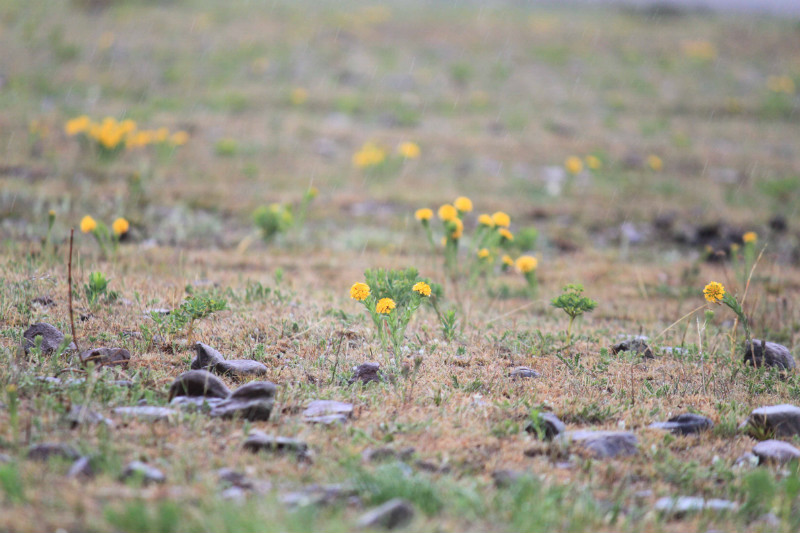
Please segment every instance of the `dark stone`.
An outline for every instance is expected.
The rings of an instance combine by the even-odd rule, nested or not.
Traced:
[[[230,390],[219,378],[204,370],[190,370],[178,376],[173,382],[170,387],[168,397],[169,401],[178,396],[198,397],[227,398],[230,394]]]
[[[133,461],[126,466],[121,475],[121,480],[127,480],[132,478],[136,479],[136,478],[140,479],[143,485],[146,485],[154,483],[163,483],[166,481],[166,477],[160,470],[141,461]]]
[[[222,468],[217,471],[217,474],[219,481],[226,483],[231,486],[247,489],[251,489],[253,487],[253,483],[247,478],[245,474],[229,468]]]
[[[142,406],[123,407],[115,408],[112,412],[125,418],[134,418],[152,422],[163,421],[167,421],[177,416],[178,412],[172,409],[164,407],[141,405]]]
[[[768,406],[753,410],[747,420],[743,425],[743,429],[748,429],[752,432],[756,432],[757,436],[769,435],[777,437],[790,437],[796,435],[800,435],[800,409],[796,406],[788,404]]]
[[[777,440],[766,440],[756,444],[753,449],[753,454],[757,456],[760,464],[768,463],[777,464],[784,464],[794,459],[800,459],[800,450],[788,443]]]
[[[114,425],[113,421],[96,412],[77,404],[73,404],[66,418],[73,429],[82,424],[94,425],[102,423],[109,427],[113,427]]]
[[[531,378],[536,378],[541,376],[541,374],[534,370],[528,367],[520,366],[516,367],[510,371],[509,375],[512,379]]]
[[[354,369],[354,375],[349,379],[349,384],[353,384],[357,381],[360,381],[365,384],[371,382],[381,382],[383,379],[380,370],[380,365],[377,363],[368,362],[360,365]]]
[[[90,479],[94,477],[95,473],[94,469],[92,466],[90,457],[84,455],[75,461],[70,468],[67,474],[68,478]]]
[[[258,430],[251,431],[243,445],[246,450],[256,453],[261,451],[280,452],[294,452],[301,456],[306,455],[308,451],[308,446],[305,442],[295,439],[286,437],[269,435]]]
[[[794,359],[790,352],[785,346],[775,343],[753,339],[752,344],[749,342],[745,344],[745,352],[744,361],[755,366],[766,366],[775,367],[782,370],[787,370],[794,369],[796,366]]]
[[[131,358],[131,354],[127,349],[121,348],[110,348],[102,347],[86,350],[80,353],[80,357],[81,361],[84,365],[90,362],[94,363],[96,367],[101,367],[107,365],[111,365],[127,367]]]
[[[369,448],[364,450],[361,455],[364,462],[381,462],[391,460],[407,460],[411,458],[415,452],[414,447],[408,447],[398,451],[389,447],[374,448],[376,449]]]
[[[36,345],[35,338],[38,336],[42,337],[41,350],[43,354],[51,354],[60,347],[65,338],[63,333],[53,326],[47,323],[35,323],[28,328],[23,334],[25,341],[24,349],[26,354]],[[67,351],[76,349],[74,342],[67,347]]]
[[[60,443],[41,443],[32,446],[28,449],[27,458],[32,460],[43,461],[47,461],[52,458],[56,457],[73,461],[78,459],[80,455],[74,448],[68,445]]]
[[[226,401],[221,398],[198,396],[180,396],[173,398],[169,405],[172,407],[176,407],[187,411],[204,410],[209,411]]]
[[[50,306],[55,306],[55,301],[51,297],[47,296],[40,296],[33,299],[31,303],[45,307]]]
[[[221,375],[228,375],[241,378],[243,377],[262,376],[268,373],[267,367],[261,363],[251,360],[225,360],[221,353],[215,349],[201,342],[196,342],[194,348],[195,348],[196,356],[191,363],[190,367],[194,370],[205,369]]]
[[[393,529],[404,526],[411,522],[414,516],[414,509],[410,502],[399,498],[395,498],[367,512],[360,517],[357,522],[357,528],[374,528]]]
[[[781,233],[785,232],[788,228],[788,224],[786,218],[781,215],[774,215],[769,221],[769,226],[773,231],[777,233]]]
[[[252,421],[265,421],[269,419],[274,403],[276,388],[275,384],[265,381],[255,381],[244,385],[235,391],[225,400],[211,410],[210,416],[226,418],[240,418]]]
[[[323,422],[318,418],[335,415],[346,420],[352,415],[353,409],[353,404],[329,400],[317,400],[311,402],[303,413],[305,422]]]
[[[543,436],[545,440],[551,440],[564,432],[566,428],[564,423],[553,413],[546,412],[544,413],[538,413],[538,425],[529,420],[525,427],[525,431],[538,437],[538,429],[543,430]]]
[[[676,498],[670,497],[664,497],[659,499],[655,505],[655,510],[664,515],[674,518],[680,518],[689,514],[708,511],[718,512],[734,511],[738,509],[738,505],[734,502],[718,499],[704,499],[700,497],[693,497],[681,496]]]
[[[640,337],[636,337],[615,344],[610,347],[611,353],[615,355],[621,352],[628,351],[638,354],[641,354],[643,358],[653,358],[655,357],[651,349],[646,342],[646,338]]]
[[[573,443],[582,447],[588,451],[596,458],[600,459],[621,456],[634,455],[638,453],[638,441],[635,435],[630,432],[618,431],[602,431],[581,430],[570,432],[565,434],[567,439]]]
[[[491,475],[496,488],[507,488],[513,485],[525,476],[522,473],[514,470],[503,469],[493,471]]]
[[[698,433],[712,428],[714,424],[710,419],[704,416],[690,413],[684,413],[671,418],[666,422],[655,422],[649,425],[650,428],[660,429],[670,431],[674,434],[683,435]]]

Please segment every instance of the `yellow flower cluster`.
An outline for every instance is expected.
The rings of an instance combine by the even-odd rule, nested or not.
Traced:
[[[538,265],[538,261],[534,256],[524,255],[519,257],[516,261],[515,265],[518,271],[524,274],[531,272],[536,269]]]
[[[713,303],[717,303],[722,300],[725,294],[725,290],[724,286],[720,283],[712,281],[704,287],[703,293],[707,301]]]
[[[579,174],[583,169],[583,163],[579,157],[575,156],[570,156],[565,160],[564,167],[570,174],[575,175]]]
[[[121,147],[132,148],[162,143],[169,143],[175,146],[180,146],[186,143],[189,137],[187,132],[183,131],[170,132],[167,128],[163,127],[155,130],[141,130],[135,121],[130,119],[119,121],[112,117],[105,117],[101,122],[93,122],[86,114],[67,121],[64,127],[65,133],[69,136],[82,135],[98,143],[99,146],[106,150],[114,150]]]
[[[433,216],[433,211],[428,208],[420,208],[415,213],[415,219],[423,223],[431,220]]]
[[[659,156],[651,154],[647,158],[647,164],[653,171],[658,172],[663,169],[663,161]]]
[[[397,149],[398,154],[407,159],[415,159],[419,158],[421,151],[419,145],[413,142],[409,141],[405,141],[400,144]]]
[[[453,205],[449,204],[443,204],[438,210],[438,216],[442,221],[446,222],[455,221],[458,217],[458,210]]]
[[[758,238],[758,236],[756,232],[752,231],[747,231],[749,232],[744,233],[742,237],[743,242],[747,244],[748,243],[753,243],[757,242]]]
[[[510,219],[509,215],[502,211],[498,211],[491,215],[491,218],[494,226],[501,228],[506,228],[510,226]]]
[[[385,150],[376,144],[371,142],[367,142],[362,147],[362,148],[353,155],[352,160],[353,165],[358,168],[366,168],[379,165],[385,161],[387,155]]]
[[[120,236],[128,232],[130,228],[130,224],[125,218],[119,217],[112,222],[112,230],[115,236]],[[98,225],[97,221],[88,214],[81,219],[80,226],[81,233],[89,233],[94,231],[97,229]]]
[[[396,304],[393,299],[389,298],[382,298],[377,302],[376,307],[376,312],[382,314],[390,314],[392,310],[396,309]]]
[[[366,299],[370,294],[370,288],[366,283],[358,282],[353,284],[350,290],[350,294],[351,298],[358,301],[362,301]]]
[[[425,282],[421,281],[412,286],[412,290],[418,293],[423,296],[427,297],[431,295],[431,287]]]

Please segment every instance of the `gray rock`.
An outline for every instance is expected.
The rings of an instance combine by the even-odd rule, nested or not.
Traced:
[[[512,379],[531,378],[536,378],[541,376],[540,373],[528,367],[522,366],[518,366],[510,371],[509,375]]]
[[[47,461],[54,457],[73,461],[78,459],[80,455],[74,448],[68,445],[60,443],[39,443],[28,448],[27,458],[31,460],[42,461]]]
[[[178,376],[173,382],[170,387],[168,397],[170,401],[177,397],[201,397],[226,398],[230,395],[230,391],[224,383],[219,378],[204,370],[190,370]]]
[[[599,459],[606,458],[612,458],[620,456],[634,455],[638,453],[638,440],[634,434],[630,432],[618,431],[603,431],[579,430],[570,432],[565,434],[567,441],[580,446],[587,450],[595,457]]]
[[[245,489],[250,489],[253,487],[253,483],[248,479],[244,473],[228,468],[222,468],[217,471],[217,474],[219,481],[229,484],[231,486],[239,487]]]
[[[790,437],[796,435],[800,435],[800,408],[790,404],[780,404],[782,405],[766,406],[753,410],[747,420],[743,425],[743,429],[748,429],[751,433],[754,432],[759,436],[770,435],[778,437]]]
[[[304,418],[304,422],[311,424],[329,425],[342,425],[347,422],[347,418],[345,415],[337,414],[329,414],[331,415],[326,415],[307,417]]]
[[[11,456],[8,455],[3,453],[0,453],[0,463],[10,463],[12,460]]]
[[[757,456],[760,464],[768,463],[777,464],[784,464],[794,459],[800,459],[800,450],[788,443],[777,440],[766,440],[756,444],[753,449],[753,454]]]
[[[223,403],[225,400],[213,397],[193,396],[180,396],[172,399],[172,401],[168,404],[173,407],[188,411],[205,410],[211,410]]]
[[[94,411],[81,405],[73,404],[66,418],[73,429],[82,424],[95,425],[102,423],[109,427],[113,427],[115,422]]]
[[[328,424],[343,423],[352,415],[353,409],[353,404],[329,400],[317,400],[311,402],[303,413],[304,421],[310,423],[317,423]]]
[[[414,509],[410,502],[399,498],[395,498],[365,513],[357,520],[357,528],[374,528],[393,529],[404,526],[411,522],[414,516]]]
[[[163,483],[166,481],[166,477],[160,470],[141,461],[133,461],[126,466],[121,475],[121,480],[136,479],[140,479],[142,484],[146,485],[154,483]]]
[[[267,367],[261,363],[251,360],[225,360],[221,353],[209,346],[200,342],[196,342],[194,348],[195,348],[196,356],[191,363],[190,367],[194,370],[206,369],[212,372],[222,375],[228,375],[239,378],[266,375],[268,371]]]
[[[127,367],[131,358],[131,354],[127,349],[121,348],[112,348],[101,347],[86,350],[80,353],[81,363],[86,364],[90,362],[94,363],[96,367],[108,366],[112,365],[117,366]]]
[[[513,470],[504,469],[493,471],[491,475],[496,488],[506,488],[511,486],[524,477],[523,473]]]
[[[220,497],[222,500],[226,500],[239,502],[243,502],[247,497],[247,489],[240,487],[236,486],[232,486],[225,489],[220,493]]]
[[[357,491],[342,485],[320,485],[315,484],[304,487],[300,490],[282,494],[279,498],[281,502],[285,505],[294,507],[312,505],[329,505],[350,498],[357,497]]]
[[[415,451],[414,447],[409,447],[399,450],[388,447],[373,448],[368,448],[363,451],[361,455],[363,461],[368,462],[381,462],[391,460],[408,460],[414,455]]]
[[[704,416],[690,413],[684,413],[671,418],[666,422],[655,422],[649,425],[650,428],[660,429],[670,431],[674,434],[683,435],[698,433],[712,428],[714,424],[710,419]]]
[[[759,458],[751,452],[746,452],[736,459],[733,466],[740,467],[753,467],[759,465]]]
[[[785,346],[771,342],[762,343],[761,340],[754,339],[752,343],[749,342],[745,344],[745,350],[744,361],[755,366],[764,366],[775,367],[782,370],[787,370],[794,369],[796,365],[793,357],[789,350]]]
[[[306,455],[308,451],[308,446],[305,442],[295,439],[286,437],[269,435],[259,430],[252,430],[248,436],[243,446],[247,450],[256,453],[261,451],[280,452],[294,452],[300,456]]]
[[[121,407],[113,409],[113,413],[119,415],[124,418],[134,418],[151,422],[162,421],[167,421],[173,419],[178,416],[178,411],[164,407],[152,406],[139,406]]]
[[[42,337],[41,346],[41,350],[43,354],[51,354],[56,351],[63,342],[65,338],[63,333],[53,326],[47,323],[35,323],[28,328],[23,334],[25,341],[24,349],[26,354],[36,345],[35,337]],[[74,342],[67,347],[67,351],[76,349]]]
[[[70,468],[67,474],[67,478],[73,478],[90,479],[94,477],[95,473],[94,469],[92,466],[90,457],[84,456],[77,459]]]
[[[565,431],[566,426],[555,414],[548,412],[538,413],[538,424],[535,425],[533,421],[529,421],[524,428],[526,432],[536,435],[538,439],[539,430],[543,431],[543,436],[545,440],[551,440]]]
[[[672,518],[680,518],[688,514],[706,511],[719,512],[734,511],[738,509],[738,504],[727,500],[717,499],[705,499],[698,497],[679,496],[681,497],[663,497],[656,501],[655,508],[656,511]]]
[[[209,416],[225,418],[239,418],[252,421],[265,421],[269,419],[274,403],[276,388],[275,384],[265,381],[255,381],[244,385],[235,391],[226,399],[214,407]]]
[[[360,381],[365,384],[371,382],[379,382],[384,381],[380,372],[380,366],[378,363],[368,362],[355,367],[353,375],[349,381],[349,384],[353,384],[357,381]]]
[[[615,355],[621,352],[628,351],[633,352],[637,354],[641,354],[643,358],[653,358],[655,357],[651,349],[646,342],[646,337],[636,337],[634,338],[625,340],[615,344],[610,347],[611,354]]]

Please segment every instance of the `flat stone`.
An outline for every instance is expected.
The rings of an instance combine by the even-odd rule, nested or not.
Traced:
[[[610,347],[610,350],[613,355],[627,351],[642,355],[643,358],[655,358],[653,352],[646,342],[646,337],[636,337],[634,338],[625,340],[615,344]]]
[[[588,451],[598,459],[622,456],[634,455],[638,453],[638,440],[634,434],[630,432],[618,431],[605,431],[580,430],[569,432],[564,434],[567,440],[582,447]]]
[[[170,387],[168,397],[170,401],[177,397],[201,397],[226,398],[230,395],[230,391],[226,385],[220,379],[209,372],[204,370],[190,370],[178,376],[173,382]]]
[[[222,468],[217,471],[217,474],[219,481],[226,483],[232,486],[248,489],[253,488],[253,483],[248,479],[244,473],[228,468]]]
[[[777,440],[766,440],[756,444],[753,449],[753,454],[757,456],[760,464],[768,463],[777,464],[784,464],[794,459],[800,459],[800,450],[788,443]]]
[[[204,409],[211,410],[223,403],[225,400],[213,397],[193,396],[179,396],[172,399],[169,404],[172,407],[178,408],[183,410],[192,411],[200,409]]]
[[[535,378],[542,376],[540,373],[528,367],[524,366],[518,366],[510,371],[509,375],[512,379]]]
[[[24,350],[27,355],[30,349],[36,346],[35,338],[39,336],[42,338],[41,345],[41,350],[43,354],[51,354],[56,351],[63,342],[65,338],[64,334],[52,325],[47,323],[34,323],[22,334],[25,341]],[[73,350],[76,348],[74,342],[67,347],[66,351]]]
[[[73,429],[82,424],[92,425],[103,424],[109,427],[114,427],[114,422],[97,412],[78,404],[73,404],[66,418]]]
[[[538,429],[543,430],[543,436],[545,440],[551,440],[565,431],[566,426],[555,414],[548,412],[538,413],[538,426],[532,421],[528,421],[525,427],[525,431],[538,437]]]
[[[265,421],[269,419],[274,403],[276,388],[275,384],[265,381],[255,381],[244,385],[235,391],[226,399],[213,408],[210,413],[211,417],[232,418],[240,418],[252,421]]]
[[[54,457],[73,461],[78,459],[80,455],[74,448],[68,445],[60,443],[39,443],[28,448],[27,458],[31,460],[42,461],[47,461]]]
[[[714,424],[710,419],[704,416],[690,413],[684,413],[671,418],[666,422],[654,422],[647,427],[658,429],[666,430],[679,435],[685,435],[698,433],[712,428]]]
[[[259,362],[251,360],[226,360],[219,351],[201,342],[196,342],[194,348],[195,348],[196,356],[191,363],[190,367],[194,370],[206,369],[217,374],[241,378],[243,377],[262,376],[267,374],[268,370],[266,366]]]
[[[114,365],[116,366],[127,367],[131,358],[131,354],[127,349],[121,348],[111,348],[101,347],[86,350],[80,353],[80,357],[81,361],[84,365],[92,362],[98,367]]]
[[[124,418],[134,418],[152,422],[169,420],[175,418],[179,412],[169,408],[156,406],[145,406],[138,406],[120,407],[113,409],[113,413],[119,415]]]
[[[342,425],[347,422],[347,418],[345,415],[337,414],[329,414],[331,415],[326,415],[307,417],[304,418],[304,422],[312,424],[331,425]]]
[[[300,490],[286,493],[280,495],[279,500],[285,505],[293,507],[297,507],[311,505],[328,505],[350,498],[357,497],[357,493],[354,489],[346,487],[342,485],[322,485],[314,484],[305,487]]]
[[[679,518],[688,514],[709,511],[720,513],[720,512],[733,511],[738,510],[738,504],[731,501],[719,499],[706,499],[699,497],[679,496],[681,497],[663,497],[656,501],[655,508],[656,511],[673,518]]]
[[[345,420],[351,416],[353,411],[353,404],[330,400],[316,400],[311,402],[303,413],[305,422],[320,422],[319,418],[333,415],[337,415],[344,418]]]
[[[96,475],[91,464],[91,460],[89,456],[84,456],[77,459],[70,468],[67,474],[67,478],[91,479]]]
[[[380,382],[384,380],[380,372],[380,364],[372,362],[367,362],[355,367],[354,372],[348,383],[351,384],[355,383],[356,381],[360,381],[365,384],[372,382]]]
[[[752,344],[749,342],[745,344],[745,349],[744,362],[749,363],[755,366],[762,366],[775,367],[782,370],[787,370],[794,369],[796,365],[793,357],[789,350],[785,346],[771,342],[767,342],[762,345],[762,340],[753,339]]]
[[[755,409],[751,413],[746,422],[742,425],[744,429],[748,429],[752,432],[760,433],[762,435],[766,434],[778,437],[790,437],[796,435],[800,435],[800,408],[790,404],[780,404],[782,405],[767,406]]]
[[[391,460],[409,460],[414,454],[416,450],[412,447],[408,447],[398,450],[388,447],[381,447],[379,448],[368,448],[363,451],[361,455],[363,461],[368,462],[381,462]]]
[[[121,480],[127,480],[133,478],[141,479],[141,482],[145,485],[156,483],[163,483],[166,481],[166,477],[161,470],[140,461],[133,461],[126,466],[121,475]]]
[[[415,512],[411,503],[403,499],[395,498],[365,513],[357,520],[357,528],[374,528],[393,529],[404,526],[410,523],[414,516]]]
[[[280,452],[294,452],[300,455],[305,455],[308,451],[308,445],[304,442],[296,439],[280,436],[269,435],[258,430],[251,431],[243,445],[246,450],[256,453],[261,451]]]

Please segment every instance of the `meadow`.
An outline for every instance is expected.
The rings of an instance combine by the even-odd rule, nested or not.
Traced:
[[[497,2],[285,2],[186,0],[6,0],[0,4],[0,528],[4,531],[333,531],[393,527],[416,531],[796,531],[800,525],[799,461],[760,460],[750,452],[765,438],[800,446],[799,436],[743,424],[757,407],[800,403],[797,369],[744,363],[746,337],[777,343],[800,356],[800,114],[800,20],[652,8],[584,7]],[[174,402],[198,392],[177,382],[209,346],[227,359],[209,368],[221,378],[219,399]],[[687,436],[651,426],[681,414],[705,415],[714,425]],[[243,386],[257,403],[230,416],[217,413]],[[581,430],[616,432],[613,449],[582,443]],[[25,331],[43,322],[63,333],[52,346]],[[367,525],[369,510],[399,499],[394,514]],[[287,437],[251,452],[252,435]],[[549,430],[552,414],[566,426]],[[89,349],[120,348],[112,356]]]

